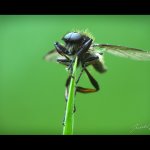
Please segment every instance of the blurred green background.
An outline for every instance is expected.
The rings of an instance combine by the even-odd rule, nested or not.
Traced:
[[[150,50],[150,16],[138,15],[133,16],[125,15],[66,15],[9,15],[1,15],[0,18],[0,134],[54,134],[61,135],[63,127],[62,123],[65,107],[64,93],[65,89],[65,82],[68,75],[64,66],[54,63],[45,62],[42,58],[48,51],[54,48],[53,44],[56,40],[60,42],[63,35],[73,29],[83,30],[88,28],[95,38],[95,43],[105,43],[125,46],[147,50]],[[89,69],[100,84],[101,88],[99,92],[91,94],[77,94],[76,99],[76,103],[77,111],[75,115],[74,134],[150,134],[150,62],[141,62],[114,56],[109,54],[105,54],[105,62],[108,68],[107,74],[98,74],[94,69],[90,68]],[[92,87],[84,74],[79,84],[87,87]]]

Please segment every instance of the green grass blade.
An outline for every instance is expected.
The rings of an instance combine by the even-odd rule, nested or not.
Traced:
[[[72,75],[74,78],[71,78],[69,89],[68,99],[66,109],[65,115],[65,119],[63,131],[63,135],[71,135],[73,134],[74,120],[74,112],[73,114],[74,105],[75,89],[76,84],[75,82],[76,76],[77,60],[77,56],[76,58],[73,66],[73,70]]]

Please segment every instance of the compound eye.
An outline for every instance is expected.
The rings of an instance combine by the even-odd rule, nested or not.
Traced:
[[[67,34],[61,39],[64,40],[66,42],[72,42],[73,43],[82,42],[83,38],[81,34],[76,32],[71,32]]]

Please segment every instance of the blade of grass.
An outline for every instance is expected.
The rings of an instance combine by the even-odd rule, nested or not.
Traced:
[[[70,82],[69,91],[67,104],[66,109],[65,116],[65,120],[63,130],[63,135],[71,135],[73,134],[74,120],[74,112],[73,114],[74,105],[75,89],[75,80],[76,76],[77,60],[77,56],[76,58],[73,66],[73,70],[71,75],[72,77]]]

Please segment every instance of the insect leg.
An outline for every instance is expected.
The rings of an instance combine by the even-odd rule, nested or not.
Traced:
[[[90,47],[92,43],[92,39],[89,39],[88,41],[83,44],[83,45],[77,53],[78,58],[79,57],[83,54],[87,52]]]
[[[66,85],[64,86],[66,86],[65,93],[65,99],[67,103],[68,97],[68,88],[71,80],[71,76],[69,76],[66,81]],[[65,125],[65,115],[64,113],[63,123],[61,124]],[[66,111],[66,108],[65,109]]]
[[[92,64],[100,58],[97,56],[91,56],[93,55],[89,56],[85,59],[83,66],[82,64],[82,69],[78,78],[76,82],[76,85],[78,83],[83,72],[86,66],[90,65],[91,64]]]
[[[57,62],[58,62],[66,66],[69,66],[71,60],[69,60],[65,58],[57,58]]]
[[[86,66],[93,64],[98,60],[100,59],[98,58],[100,57],[91,55],[85,59],[84,62],[84,67],[88,67]]]
[[[107,71],[106,67],[105,66],[101,55],[103,54],[99,54],[97,55],[99,56],[90,54],[84,62],[84,63],[87,68],[88,65],[92,65],[96,71],[100,72],[98,73],[103,73]]]
[[[68,97],[68,92],[71,79],[71,76],[69,76],[66,81],[66,85],[64,86],[66,86],[65,93],[65,99],[67,103]]]
[[[66,55],[70,55],[69,51],[63,46],[57,42],[55,43],[54,44],[54,45],[58,53],[63,56],[67,58],[66,59],[70,60],[68,59],[70,58]]]
[[[68,99],[68,93],[69,95],[68,91],[69,93],[69,87],[71,79],[71,77],[70,75],[66,81],[66,85],[65,96],[66,103]],[[76,111],[76,107],[74,105],[74,113]]]
[[[76,87],[76,91],[82,93],[88,93],[97,92],[99,90],[99,86],[97,82],[85,67],[84,70],[86,73],[91,83],[94,87],[95,89],[86,88],[78,86]]]
[[[81,47],[77,53],[77,57],[79,57],[79,59],[82,55],[82,54],[86,53],[89,49],[92,43],[92,39],[89,39],[88,41],[84,43],[82,47]],[[72,64],[74,63],[75,59],[75,57],[70,64],[68,68],[69,71],[70,69],[71,67],[72,69]]]
[[[65,87],[66,86],[65,93],[65,97],[66,103],[68,101],[69,89],[70,82],[71,80],[71,76],[69,76],[66,81]],[[74,108],[73,112],[75,113],[76,112],[76,108],[74,104]],[[63,126],[65,122],[65,114],[64,116],[63,123],[62,122]],[[65,109],[66,111],[66,108]]]
[[[79,81],[84,70],[84,69],[83,67],[78,78],[76,82],[76,86],[77,85]]]

